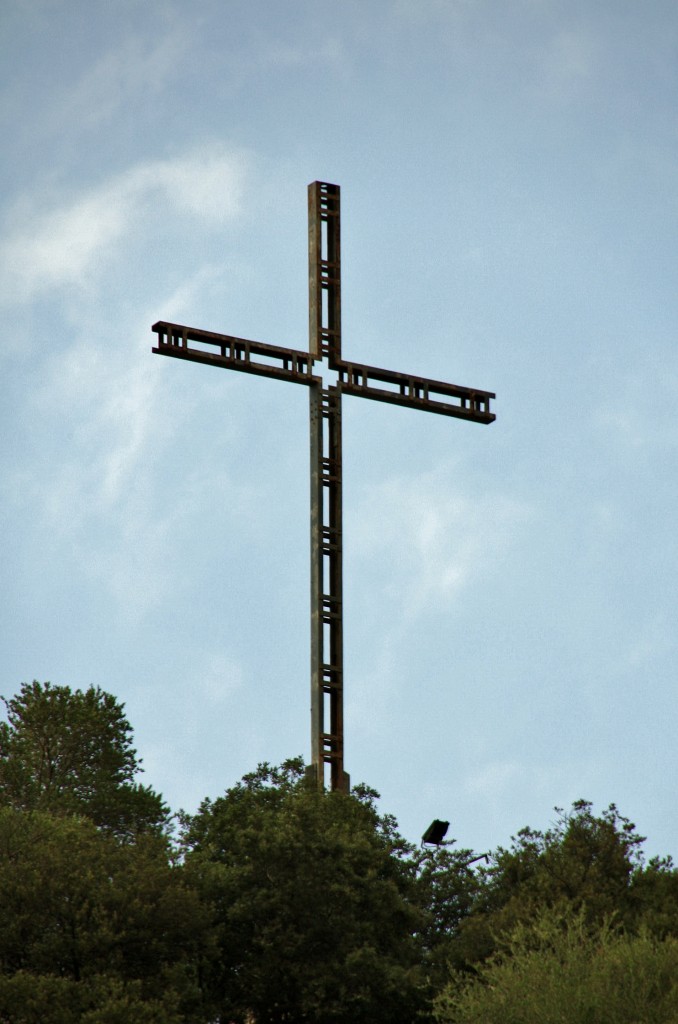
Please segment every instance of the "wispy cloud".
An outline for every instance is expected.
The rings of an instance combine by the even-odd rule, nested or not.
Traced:
[[[379,641],[374,642],[355,667],[352,679],[352,684],[346,695],[346,722],[350,731],[367,738],[383,735],[383,726],[392,710],[394,683],[399,677],[397,651],[390,638],[386,636]]]
[[[151,31],[138,20],[134,27],[125,26],[116,39],[102,33],[101,46],[98,39],[86,41],[86,28],[81,37],[77,61],[71,61],[63,80],[57,73],[50,75],[51,88],[41,90],[38,103],[32,97],[37,75],[17,76],[4,87],[0,109],[0,121],[11,122],[16,145],[65,145],[67,150],[76,139],[80,140],[112,123],[121,113],[125,115],[137,105],[161,96],[182,60],[186,59],[194,40],[195,19],[183,18],[167,7],[165,20],[154,17]],[[24,17],[32,21],[30,34],[35,46],[39,37],[50,32],[51,13],[37,10],[39,3],[27,3]],[[61,23],[59,29],[67,38],[66,47],[74,42],[69,18],[55,13],[55,19]],[[31,117],[22,116],[28,102],[31,108]],[[71,12],[73,22],[78,21],[77,14]],[[55,40],[52,26],[52,45]]]
[[[25,212],[21,222],[0,246],[0,305],[11,306],[28,302],[46,290],[66,286],[84,286],[96,278],[123,239],[140,228],[156,212],[171,207],[173,213],[189,214],[216,226],[237,215],[241,207],[246,163],[245,156],[212,144],[172,159],[143,162],[50,210],[37,210],[38,202],[22,201],[23,210],[32,205],[34,211]]]
[[[676,646],[675,631],[665,611],[655,612],[636,622],[624,639],[624,643],[617,652],[619,658],[613,668],[621,675],[637,674],[639,670],[652,671],[652,665],[658,663],[662,656],[668,656],[672,651],[675,657]]]
[[[232,480],[227,471],[195,460],[180,483],[163,480],[161,466],[176,434],[184,432],[196,399],[173,385],[171,415],[167,414],[168,386],[149,352],[153,340],[148,327],[159,310],[182,319],[195,291],[203,288],[211,272],[200,269],[175,292],[158,299],[158,309],[135,306],[111,323],[104,319],[94,334],[86,311],[69,346],[49,353],[43,346],[37,354],[32,385],[25,393],[23,413],[30,425],[31,459],[27,466],[22,459],[4,468],[0,491],[19,516],[29,517],[34,529],[68,560],[72,577],[87,581],[88,588],[108,594],[123,619],[139,620],[181,584],[175,577],[177,566],[166,557],[173,537],[193,535],[189,524],[206,504],[205,492],[221,491],[224,504],[245,517],[253,502],[246,483]]]
[[[597,67],[597,46],[593,34],[586,31],[569,28],[557,31],[553,37],[544,57],[547,72],[553,84],[561,87],[574,86],[579,83],[584,83],[592,77]]]
[[[461,591],[477,576],[486,572],[488,568],[514,541],[534,515],[529,507],[507,496],[492,494],[473,496],[463,493],[455,483],[455,474],[450,466],[442,466],[434,471],[424,474],[394,477],[362,494],[366,507],[356,513],[357,535],[353,539],[354,548],[364,567],[367,559],[372,560],[376,577],[384,579],[383,587],[388,597],[398,602],[407,617],[417,617],[433,603],[437,607],[457,599]],[[368,511],[375,508],[389,510],[383,517],[376,517]]]
[[[77,126],[79,130],[98,128],[134,102],[136,97],[161,92],[170,76],[176,73],[177,64],[189,48],[188,25],[183,24],[180,31],[174,28],[154,39],[144,38],[138,35],[126,38],[118,45],[103,53],[78,79],[67,91],[60,95],[50,110],[50,124],[52,131],[68,126]]]
[[[485,801],[492,799],[502,799],[510,789],[517,788],[520,784],[524,785],[530,774],[528,767],[516,760],[495,760],[468,774],[464,781],[464,787],[469,794],[476,798],[480,797]]]

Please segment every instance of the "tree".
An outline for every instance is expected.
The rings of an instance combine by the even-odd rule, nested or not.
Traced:
[[[210,946],[210,920],[196,893],[187,886],[182,871],[169,862],[164,838],[145,834],[132,843],[122,843],[84,818],[4,807],[0,809],[0,1021],[16,1024],[122,1024],[131,1021],[152,1024],[187,1024],[206,1020],[199,975],[200,963]]]
[[[0,698],[5,705],[8,721],[0,723],[0,805],[21,809],[41,809],[56,813],[85,815],[99,826],[123,839],[145,831],[162,832],[168,825],[168,810],[159,795],[134,780],[142,768],[132,744],[132,731],[121,704],[111,695],[96,686],[83,691],[35,681],[21,686],[20,693],[10,699]]]
[[[482,887],[481,877],[470,866],[479,859],[471,850],[452,848],[452,843],[448,842],[443,846],[428,847],[412,858],[416,867],[417,897],[424,916],[419,936],[421,946],[422,964],[430,992],[434,992],[446,981],[449,974],[449,961],[454,955],[454,949],[462,923],[472,914]]]
[[[557,818],[552,827],[544,832],[526,828],[520,830],[508,849],[500,848],[492,854],[490,867],[479,871],[480,881],[472,910],[463,920],[451,946],[452,961],[459,968],[472,968],[497,949],[497,937],[512,930],[518,923],[529,921],[545,907],[567,906],[576,909],[584,906],[588,921],[599,922],[613,913],[627,919],[632,913],[634,899],[632,892],[634,878],[642,867],[641,846],[645,839],[637,834],[634,824],[620,814],[614,804],[600,815],[595,815],[589,802],[580,799],[568,813],[556,807]]]
[[[416,931],[420,923],[408,848],[396,831],[393,819],[377,815],[374,792],[358,786],[351,795],[320,792],[305,779],[302,761],[293,759],[274,769],[265,764],[214,802],[205,801],[196,816],[185,821],[184,842],[187,870],[211,905],[220,929],[220,957],[214,965],[211,983],[217,1020],[269,1024],[323,1020],[323,1024],[411,1023],[419,1005]]]
[[[435,1019],[442,1024],[617,1024],[673,1024],[678,1018],[678,939],[661,940],[644,931],[632,936],[615,929],[608,919],[592,926],[583,910],[545,908],[528,924],[518,924],[487,963],[478,966],[476,975],[455,976],[435,1001]]]

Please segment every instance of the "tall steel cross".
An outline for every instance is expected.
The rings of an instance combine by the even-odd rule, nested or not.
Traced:
[[[287,348],[159,321],[152,328],[159,340],[152,352],[306,385],[310,397],[311,559],[311,717],[312,771],[320,788],[325,785],[325,765],[329,763],[331,789],[349,791],[349,777],[344,768],[343,683],[342,492],[341,398],[347,394],[487,424],[496,419],[489,406],[495,394],[343,360],[341,349],[340,186],[314,181],[308,188],[309,272],[309,351]],[[334,383],[326,384],[323,376],[315,371],[318,362],[334,373]]]

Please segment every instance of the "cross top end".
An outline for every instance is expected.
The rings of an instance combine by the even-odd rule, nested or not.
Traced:
[[[154,352],[259,375],[276,377],[300,384],[322,383],[322,378],[313,372],[315,362],[327,358],[329,368],[338,373],[337,386],[342,393],[483,423],[492,423],[496,417],[489,407],[494,393],[376,367],[343,359],[341,352],[341,284],[340,185],[316,181],[308,185],[309,240],[309,347],[307,352],[160,321],[151,328],[159,337]]]

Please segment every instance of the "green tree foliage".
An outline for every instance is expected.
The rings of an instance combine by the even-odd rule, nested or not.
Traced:
[[[165,1024],[204,1020],[198,972],[200,961],[209,938],[207,916],[196,894],[184,884],[181,873],[168,862],[166,843],[160,837],[143,836],[134,843],[121,843],[85,818],[0,808],[0,1021],[15,1024],[81,1024],[113,1024],[132,1021]]]
[[[637,834],[634,824],[620,814],[614,804],[597,817],[593,812],[591,803],[577,800],[568,814],[556,808],[557,818],[555,824],[545,832],[523,829],[510,850],[499,850],[495,857],[495,867],[491,874],[492,896],[503,902],[507,891],[511,898],[519,892],[521,899],[539,906],[565,901],[576,906],[584,904],[600,916],[617,909],[627,893],[634,869],[641,862],[640,851],[644,838]]]
[[[414,877],[406,846],[395,830],[393,820],[376,814],[373,793],[361,787],[350,796],[339,793],[321,793],[305,779],[303,764],[297,759],[274,769],[265,764],[218,800],[204,803],[196,816],[185,822],[186,867],[211,905],[219,927],[220,954],[211,979],[216,1018],[222,1022],[316,1022],[345,1024],[412,1024],[418,1004],[417,944],[414,936],[421,919],[414,902]]]
[[[143,998],[140,985],[133,983],[118,983],[108,977],[88,978],[76,983],[73,979],[51,976],[41,976],[26,972],[19,972],[10,977],[0,977],[0,1020],[5,1024],[183,1024],[188,1019],[176,1011],[173,993],[167,993],[159,1000]]]
[[[376,793],[360,785],[349,795],[319,792],[306,776],[301,759],[259,768],[215,801],[205,801],[194,816],[183,816],[180,847],[170,846],[167,809],[159,795],[135,781],[140,767],[123,705],[97,687],[83,691],[33,682],[5,703],[7,721],[0,723],[0,1024],[305,1024],[411,1024],[415,1021],[466,1024],[648,1022],[678,1021],[674,977],[678,963],[678,875],[670,858],[642,861],[642,837],[613,804],[599,816],[582,800],[544,831],[523,829],[482,868],[472,851],[451,846],[414,850],[399,835],[394,817],[377,812]]]
[[[60,813],[85,815],[97,825],[122,838],[128,838],[144,831],[159,832],[167,827],[168,811],[159,795],[134,780],[142,767],[132,746],[132,731],[121,704],[111,695],[94,686],[84,691],[35,682],[22,685],[20,693],[10,699],[1,698],[5,706],[8,721],[0,723],[0,805],[26,810],[39,809]]]
[[[472,966],[495,951],[498,936],[512,930],[517,923],[528,921],[544,908],[565,905],[575,908],[584,907],[588,920],[599,921],[613,912],[627,918],[633,913],[634,901],[632,890],[634,879],[642,867],[641,847],[644,839],[637,834],[634,824],[620,814],[613,804],[599,816],[594,814],[590,803],[582,800],[575,803],[569,813],[556,808],[557,819],[551,828],[543,832],[525,828],[519,832],[508,849],[500,848],[492,855],[490,868],[479,872],[480,881],[471,913],[462,921],[451,945],[451,959],[456,967]]]
[[[435,1019],[441,1024],[674,1024],[678,1017],[678,940],[672,937],[661,940],[645,931],[631,936],[614,929],[608,920],[592,926],[583,910],[543,910],[528,924],[518,924],[496,953],[472,975],[456,976],[441,992],[435,1003]]]
[[[628,903],[623,921],[627,928],[632,929],[644,928],[660,939],[669,936],[678,937],[678,874],[670,857],[652,859],[648,864],[635,871],[631,883]]]
[[[414,857],[417,883],[417,898],[423,913],[423,919],[419,934],[423,970],[428,983],[429,991],[435,991],[448,975],[448,964],[454,957],[456,939],[463,922],[472,914],[482,891],[482,878],[471,866],[478,861],[473,852],[467,849],[457,849],[448,843],[440,846],[427,847]]]

